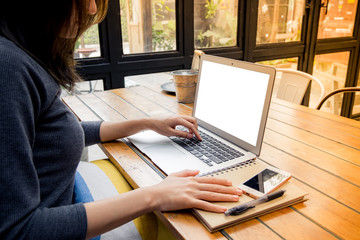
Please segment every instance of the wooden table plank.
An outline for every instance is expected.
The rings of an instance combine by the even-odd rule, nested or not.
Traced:
[[[339,129],[335,129],[321,122],[306,120],[300,117],[297,117],[286,114],[280,112],[270,111],[269,117],[277,121],[289,124],[295,127],[306,130],[318,135],[344,144],[345,145],[353,147],[360,150],[360,137],[355,135],[360,130],[354,131],[353,128],[346,131]]]
[[[298,207],[299,211],[310,219],[329,231],[333,232],[335,235],[346,236],[355,236],[355,232],[360,230],[360,225],[354,228],[354,224],[360,221],[360,216],[359,212],[360,206],[359,199],[360,193],[359,188],[350,183],[298,159],[264,143],[264,149],[260,158],[266,162],[283,170],[291,172],[294,177],[291,181],[309,193],[309,201],[304,203],[306,207]],[[340,227],[345,229],[339,230],[339,225],[328,224],[328,218],[338,221],[345,221],[350,225]]]
[[[189,210],[183,210],[181,211],[176,211],[172,212],[162,213],[157,212],[156,214],[173,233],[178,239],[208,239],[225,240],[224,235],[219,232],[211,233],[199,222]]]
[[[340,125],[338,126],[346,125],[358,128],[360,128],[360,122],[358,121],[354,121],[353,119],[347,118],[337,115],[317,110],[304,106],[296,104],[275,98],[272,98],[271,108],[296,116],[296,114],[301,113],[302,115],[306,115],[311,119],[326,119],[331,121],[327,123],[335,123],[335,127],[338,123]]]
[[[149,91],[149,89],[141,86],[142,87],[131,88],[129,89],[144,97],[152,101],[159,103],[164,107],[170,111],[179,115],[191,115],[192,111],[192,108],[183,104],[179,104],[176,100],[177,99],[169,98],[168,96],[160,94],[157,92],[153,91]]]
[[[284,239],[313,239],[315,235],[317,239],[328,239],[326,240],[334,239],[338,238],[320,226],[315,224],[310,219],[304,218],[304,216],[295,211],[290,208],[284,208],[273,213],[265,215],[260,218],[267,226],[278,234]],[[306,231],[303,230],[306,229]]]
[[[319,191],[325,193],[330,197],[339,201],[353,209],[360,210],[360,194],[359,187],[350,182],[343,179],[343,178],[330,173],[307,162],[281,150],[273,147],[265,143],[263,146],[263,150],[261,154],[260,159],[271,165],[292,173],[293,177],[303,182],[308,184]]]
[[[174,115],[171,113],[164,107],[158,103],[156,103],[140,95],[129,89],[123,88],[121,89],[112,90],[112,92],[118,95],[137,108],[147,115],[152,117],[168,115]]]
[[[93,113],[77,96],[68,96],[65,98],[63,98],[63,102],[67,105],[78,118],[79,120],[96,121],[101,119]]]
[[[273,235],[275,235],[268,239],[278,238],[279,237],[283,239],[310,239],[316,234],[321,239],[329,239],[333,238],[333,234],[332,234],[320,226],[316,224],[310,219],[305,217],[293,208],[288,207],[278,211],[271,213],[269,213],[256,219],[250,221],[257,221],[259,224],[255,226],[251,225],[247,226],[248,221],[234,226],[230,228],[226,228],[226,232],[230,234],[233,238],[238,239],[258,239],[258,234],[254,235],[254,231],[266,232],[266,230],[270,230]],[[244,230],[243,227],[243,223],[248,229],[244,232],[239,229]],[[302,205],[305,203],[301,203],[297,205]],[[247,236],[243,236],[246,232]],[[304,228],[307,230],[304,233]],[[242,236],[240,237],[235,237],[236,236]],[[301,228],[297,226],[302,226]]]
[[[122,116],[115,110],[95,95],[93,94],[85,94],[83,95],[78,95],[78,98],[82,101],[88,106],[91,106],[92,111],[101,119],[105,121],[122,121],[126,119]]]
[[[242,239],[246,240],[251,239],[269,239],[273,240],[280,239],[284,239],[284,238],[270,228],[260,221],[256,219],[253,219],[234,226],[229,228],[226,228],[226,232],[234,239]]]
[[[162,179],[158,174],[125,143],[119,140],[110,142],[106,143],[103,143],[101,147],[106,154],[109,158],[125,177],[133,188],[144,187],[153,185],[159,183]]]
[[[351,209],[339,202],[334,199],[327,197],[325,194],[315,190],[310,186],[306,184],[300,185],[305,191],[309,192],[309,201],[305,201],[303,205],[294,205],[294,208],[310,219],[315,223],[320,224],[318,225],[327,230],[340,238],[347,239],[359,239],[360,226],[359,222],[360,222],[359,212],[355,211]],[[296,179],[293,179],[293,183],[299,183],[299,187],[301,182],[294,181]],[[308,230],[305,227],[304,230]]]
[[[143,112],[138,109],[137,109],[132,105],[126,101],[122,98],[110,91],[104,91],[106,92],[101,92],[95,93],[96,96],[103,101],[117,112],[126,119],[138,119],[143,118],[148,116]]]
[[[317,149],[313,147],[299,142],[277,133],[270,130],[266,132],[264,138],[264,142],[270,145],[299,159],[320,169],[322,169],[332,174],[350,182],[355,185],[360,186],[360,179],[358,175],[360,171],[360,166],[356,165]]]
[[[316,146],[317,149],[324,152],[347,161],[356,165],[360,165],[360,150],[344,145],[338,142],[328,138],[323,137],[303,129],[298,128],[294,127],[287,123],[281,122],[271,118],[269,118],[267,122],[267,129],[274,131],[285,136],[291,135],[293,140],[298,141],[306,145],[311,146]]]

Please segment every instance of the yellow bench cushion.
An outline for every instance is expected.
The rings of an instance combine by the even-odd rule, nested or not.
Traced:
[[[133,190],[131,186],[113,164],[108,160],[97,160],[90,162],[80,162],[75,179],[75,202],[86,202],[98,200],[110,197]],[[138,218],[120,227],[95,238],[104,240],[109,239],[137,239],[150,240],[171,239],[175,239],[169,231],[153,213],[149,213]]]

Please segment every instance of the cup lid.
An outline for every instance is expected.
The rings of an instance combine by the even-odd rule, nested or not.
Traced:
[[[172,72],[173,75],[198,75],[198,70],[190,69],[184,69],[182,70],[177,70]]]

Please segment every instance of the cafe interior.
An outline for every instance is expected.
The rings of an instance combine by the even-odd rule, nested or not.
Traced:
[[[139,111],[151,115],[149,106],[159,109],[159,105],[174,113],[183,112],[190,115],[193,105],[177,104],[174,89],[167,88],[173,84],[173,71],[199,68],[199,60],[203,54],[239,60],[269,66],[276,69],[276,76],[272,94],[272,102],[267,131],[260,160],[293,173],[293,181],[310,193],[309,201],[282,212],[242,224],[218,233],[210,234],[197,222],[191,214],[157,214],[165,223],[166,227],[172,226],[176,230],[174,236],[181,239],[221,239],[242,239],[241,236],[257,236],[261,239],[266,236],[282,239],[357,239],[359,226],[358,192],[359,154],[360,82],[360,5],[359,0],[109,0],[108,16],[100,23],[91,27],[77,41],[74,58],[78,61],[77,69],[85,81],[77,83],[74,92],[64,92],[64,101],[76,114],[80,120],[111,119],[115,117],[126,118],[127,106],[132,105],[132,111]],[[146,186],[148,174],[152,175],[152,169],[143,170],[138,167],[150,168],[148,164],[136,157],[132,163],[132,154],[121,155],[125,148],[118,142],[120,151],[114,151],[116,142],[86,148],[83,155],[84,162],[107,158],[117,167],[133,187]],[[123,99],[115,104],[112,99]],[[259,224],[262,230],[257,231]]]

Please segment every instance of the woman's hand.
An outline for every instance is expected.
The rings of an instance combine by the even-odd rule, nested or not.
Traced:
[[[150,129],[155,131],[160,134],[167,136],[177,136],[185,138],[193,138],[193,135],[195,135],[197,139],[202,140],[197,129],[197,123],[195,118],[188,116],[176,116],[178,117],[162,118],[147,118],[135,120],[115,122],[102,122],[100,129],[100,137],[102,142],[111,141],[115,139],[121,138],[129,136],[146,129]],[[175,129],[177,125],[181,125],[189,129],[189,132],[182,131],[177,129]]]
[[[210,202],[223,201],[237,202],[242,191],[231,186],[231,184],[228,180],[209,177],[195,177],[200,171],[185,170],[181,172],[170,175],[159,184],[148,187],[139,188],[119,195],[111,198],[90,202],[84,204],[88,221],[88,229],[87,236],[88,238],[96,236],[117,227],[146,213],[153,211],[167,211],[191,208],[196,208],[214,212],[226,212],[226,208]]]
[[[176,116],[178,117],[162,118],[151,118],[150,121],[151,121],[150,128],[160,134],[167,136],[177,136],[185,138],[193,138],[193,135],[195,135],[197,139],[202,140],[202,139],[198,131],[198,128],[197,123],[195,118],[188,116]],[[177,125],[181,125],[189,129],[189,132],[182,131],[177,129],[176,128]]]
[[[231,187],[232,183],[224,179],[209,177],[194,177],[200,172],[198,171],[184,170],[184,171],[176,173],[170,175],[160,183],[151,187],[151,191],[154,195],[153,199],[155,202],[155,209],[161,211],[167,211],[191,208],[196,208],[214,212],[224,212],[228,209],[222,206],[210,202],[223,201],[237,202],[242,192],[241,190],[233,187]]]

